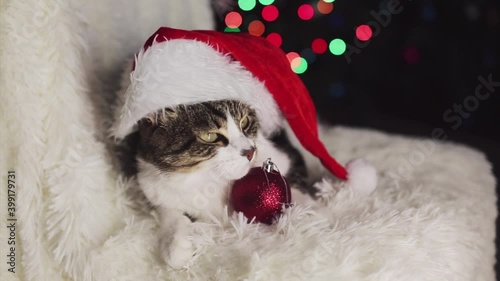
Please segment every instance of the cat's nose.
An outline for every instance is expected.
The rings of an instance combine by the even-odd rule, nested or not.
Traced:
[[[256,149],[255,147],[251,147],[250,149],[243,149],[240,154],[242,155],[240,156],[244,156],[249,160],[247,161],[251,161],[252,160],[255,153]]]

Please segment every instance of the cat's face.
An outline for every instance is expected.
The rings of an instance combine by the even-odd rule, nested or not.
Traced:
[[[237,101],[229,101],[217,101],[177,107],[173,109],[165,109],[160,112],[150,115],[139,122],[139,132],[140,138],[138,152],[142,159],[154,165],[163,172],[170,173],[179,173],[192,172],[203,168],[212,170],[215,175],[230,180],[238,179],[244,176],[252,166],[256,151],[256,140],[259,130],[259,125],[255,111],[245,104]]]

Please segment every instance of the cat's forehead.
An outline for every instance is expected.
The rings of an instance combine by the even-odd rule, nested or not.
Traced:
[[[164,121],[168,122],[168,119],[176,118],[180,118],[186,121],[205,121],[218,120],[223,121],[228,119],[228,117],[232,117],[232,119],[238,120],[245,116],[254,116],[255,112],[251,107],[244,103],[232,100],[223,100],[219,101],[211,101],[202,103],[187,105],[182,105],[175,108],[163,110],[166,114]]]
[[[228,126],[228,120],[237,123],[239,128],[239,123],[245,116],[254,121],[253,123],[258,125],[256,113],[251,107],[244,103],[234,100],[221,100],[219,101],[212,101],[195,104],[186,105],[182,105],[172,108],[165,108],[154,114],[150,114],[145,118],[150,120],[151,124],[157,125],[165,130],[172,132],[176,132],[182,130],[192,131],[194,134],[206,131],[219,131],[224,133]]]
[[[252,108],[246,104],[239,101],[231,100],[222,100],[220,101],[211,101],[195,105],[193,106],[199,107],[203,107],[209,110],[214,111],[213,113],[221,115],[220,113],[224,113],[224,116],[230,115],[233,117],[238,117],[242,115],[246,115],[253,112]]]

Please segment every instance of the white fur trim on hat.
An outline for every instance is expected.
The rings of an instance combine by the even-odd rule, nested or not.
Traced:
[[[143,49],[137,56],[135,63],[135,69],[130,75],[130,83],[119,99],[115,114],[115,122],[112,129],[112,134],[118,138],[123,138],[135,130],[135,124],[149,113],[154,112],[166,107],[210,101],[228,99],[239,100],[246,103],[255,109],[264,135],[268,136],[282,125],[282,115],[274,99],[262,82],[257,79],[237,61],[233,60],[230,56],[221,53],[205,43],[193,40],[177,39],[154,44],[145,51]]]

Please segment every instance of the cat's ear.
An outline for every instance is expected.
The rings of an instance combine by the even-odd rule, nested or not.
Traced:
[[[159,123],[159,113],[149,113],[149,114],[139,121],[139,125],[150,126],[157,126]]]
[[[138,122],[139,131],[147,134],[151,134],[157,128],[162,124],[169,123],[167,122],[178,117],[178,113],[173,109],[169,108],[165,108],[157,112],[149,113]]]
[[[141,136],[143,136],[148,137],[152,135],[157,128],[159,128],[159,121],[160,121],[157,113],[150,113],[140,120],[139,119],[138,126],[138,130]]]
[[[150,125],[156,126],[162,123],[172,119],[177,118],[177,113],[174,109],[168,108],[164,108],[157,112],[147,114],[141,121],[144,122],[148,123]]]
[[[164,121],[171,119],[177,118],[178,114],[176,110],[172,108],[163,108],[158,114],[159,116],[157,117],[162,118],[159,120],[166,120]]]
[[[168,108],[164,108],[157,112],[148,114],[145,118],[148,121],[153,125],[158,125],[163,123],[167,123],[172,120],[177,118],[178,114],[175,110],[175,109]]]

